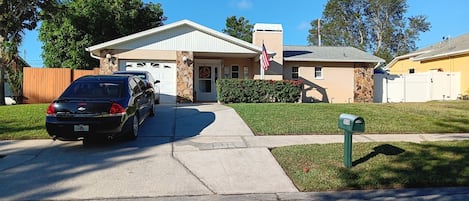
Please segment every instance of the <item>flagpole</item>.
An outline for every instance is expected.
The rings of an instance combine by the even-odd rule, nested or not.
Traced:
[[[264,69],[262,64],[263,62],[262,63],[262,58],[260,58],[259,63],[260,61],[259,65],[260,63],[260,71],[261,77],[260,75],[261,79],[262,80],[266,79],[264,77],[265,74]]]
[[[263,58],[265,45],[264,44],[264,40],[262,40],[262,46],[263,52],[261,56],[260,57],[260,63],[261,79],[264,80],[265,78],[265,62],[263,62],[261,61],[265,58]]]

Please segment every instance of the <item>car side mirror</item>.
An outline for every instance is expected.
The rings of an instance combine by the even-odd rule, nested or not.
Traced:
[[[155,84],[160,83],[160,80],[157,80],[153,83]]]
[[[153,88],[152,84],[150,82],[146,82],[146,84],[147,90],[149,88]]]

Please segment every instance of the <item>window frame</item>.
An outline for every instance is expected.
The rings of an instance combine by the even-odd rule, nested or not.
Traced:
[[[291,78],[294,80],[298,80],[299,78],[299,66],[292,66],[291,69]],[[296,71],[293,70],[296,69]],[[296,77],[294,76],[295,74],[296,76]]]
[[[324,79],[324,74],[323,67],[321,66],[315,66],[314,69],[314,78],[317,79]],[[318,74],[318,72],[321,74],[318,76],[317,72]],[[316,69],[319,69],[319,72],[318,70]]]
[[[240,66],[238,65],[231,65],[231,70],[230,75],[231,79],[240,79]],[[237,77],[232,76],[235,74],[237,74]],[[234,67],[238,68],[237,69],[235,72]]]

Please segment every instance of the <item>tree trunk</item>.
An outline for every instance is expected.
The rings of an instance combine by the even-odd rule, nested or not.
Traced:
[[[5,82],[4,75],[5,73],[3,64],[0,64],[0,105],[6,105],[5,100]],[[0,61],[1,63],[1,58]]]

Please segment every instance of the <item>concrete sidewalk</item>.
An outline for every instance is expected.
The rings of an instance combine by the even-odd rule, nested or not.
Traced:
[[[46,140],[0,141],[0,200],[75,200],[79,199],[102,200],[282,200],[379,200],[385,199],[408,200],[468,200],[469,188],[449,188],[327,192],[300,193],[270,153],[268,148],[291,145],[308,144],[343,143],[343,135],[273,136],[254,136],[252,132],[232,108],[217,104],[195,104],[193,105],[158,105],[156,117],[147,120],[142,126],[137,141],[120,141],[89,148],[81,146],[81,142],[65,142]],[[353,142],[381,142],[404,141],[415,142],[445,140],[469,140],[469,134],[362,135],[357,134],[353,136]]]

